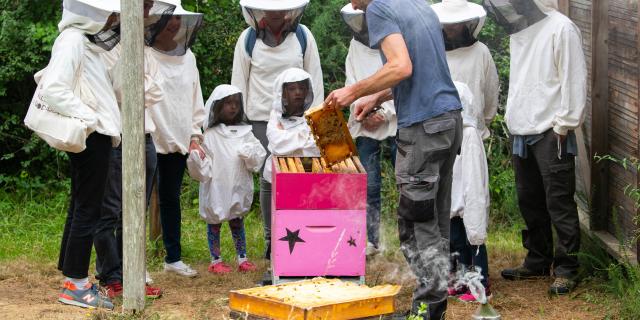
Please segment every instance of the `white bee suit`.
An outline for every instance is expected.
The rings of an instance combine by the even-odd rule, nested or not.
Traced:
[[[511,134],[518,135],[540,134],[551,128],[558,134],[566,135],[568,131],[578,128],[584,119],[587,88],[587,72],[580,31],[572,21],[557,11],[548,11],[547,17],[523,30],[511,35],[510,40],[511,61],[510,68],[510,80],[505,119]]]
[[[151,75],[163,92],[164,99],[149,109],[157,130],[152,134],[157,152],[161,154],[178,153],[187,154],[191,136],[202,136],[201,128],[205,118],[205,112],[196,60],[191,50],[187,50],[185,55],[179,56],[166,55],[152,48],[146,51],[145,57],[148,61],[149,70],[157,72]]]
[[[446,52],[448,65],[451,73],[452,80],[462,82],[468,86],[473,96],[474,106],[478,108],[474,113],[477,118],[477,128],[481,132],[483,139],[489,138],[490,132],[488,127],[495,116],[497,112],[499,101],[499,80],[495,64],[490,52],[486,45],[479,41],[468,47],[460,48]]]
[[[469,243],[475,246],[484,244],[487,237],[488,215],[490,202],[489,189],[489,181],[487,161],[482,136],[482,131],[477,128],[477,118],[472,110],[479,110],[479,105],[475,105],[473,96],[468,86],[460,82],[454,82],[460,96],[463,107],[463,136],[460,154],[456,158],[452,171],[451,212],[451,218],[458,216],[462,218],[466,231]]]
[[[151,116],[148,108],[158,103],[164,98],[162,91],[152,76],[158,72],[148,63],[149,59],[144,59],[144,91],[145,99],[144,103],[145,109],[145,133],[153,133],[156,128]],[[103,53],[102,56],[104,62],[111,77],[116,96],[120,105],[122,102],[122,85],[121,80],[123,70],[121,56],[121,46],[119,44],[110,51]],[[146,57],[152,49],[145,46],[144,51]]]
[[[256,11],[284,11],[299,15],[291,19],[298,21],[303,12],[308,0],[274,1],[258,0],[254,1],[241,1],[244,16],[250,27],[244,30],[238,38],[235,48],[231,84],[239,88],[244,94],[245,113],[250,121],[269,121],[271,107],[274,100],[273,85],[278,75],[288,68],[299,68],[308,72],[311,76],[314,92],[314,98],[313,105],[320,105],[324,99],[323,77],[318,49],[314,36],[306,26],[300,25],[306,36],[306,50],[303,55],[301,44],[294,31],[289,32],[281,43],[276,46],[269,46],[258,36],[250,57],[246,50],[246,39],[250,29],[260,28],[260,21],[254,21],[249,12]],[[297,22],[291,28],[297,27]]]
[[[350,45],[345,64],[346,76],[345,86],[351,85],[358,81],[369,77],[382,68],[382,62],[379,50],[371,49],[353,38]],[[397,121],[394,103],[390,100],[382,104],[378,113],[382,115],[385,121],[376,131],[369,131],[363,128],[361,122],[356,121],[354,112],[355,104],[351,104],[351,110],[348,122],[348,127],[353,138],[362,136],[378,140],[383,140],[391,136],[395,136],[397,129]]]
[[[263,177],[267,182],[272,183],[272,155],[280,156],[303,157],[320,157],[320,152],[316,145],[310,129],[304,117],[291,116],[286,118],[281,117],[283,113],[282,96],[283,84],[301,81],[307,79],[311,80],[309,74],[299,68],[288,69],[278,76],[273,87],[274,95],[273,107],[267,127],[268,149],[271,154],[268,158],[264,166]],[[311,85],[309,88],[309,96],[313,89]],[[308,102],[306,108],[308,108],[310,103]],[[307,97],[308,101],[313,99]]]
[[[253,172],[258,172],[266,156],[266,152],[251,130],[251,125],[239,125],[229,126],[221,123],[205,130],[202,146],[206,154],[205,160],[201,159],[199,153],[195,150],[190,153],[186,163],[191,177],[200,181],[199,196],[200,216],[209,224],[216,224],[244,216],[250,210],[253,198]],[[218,86],[207,103],[207,110],[213,111],[211,107],[217,101],[234,94],[239,93],[238,89],[228,85]]]
[[[84,120],[90,130],[112,137],[112,143],[115,147],[119,144],[121,127],[120,113],[109,75],[100,55],[106,51],[89,40],[86,35],[97,34],[102,30],[111,14],[119,11],[119,1],[102,1],[94,3],[87,1],[73,1],[65,0],[62,18],[58,26],[60,34],[56,39],[52,48],[51,58],[47,67],[35,75],[36,82],[42,82],[41,90],[42,98],[49,106],[60,114]]]

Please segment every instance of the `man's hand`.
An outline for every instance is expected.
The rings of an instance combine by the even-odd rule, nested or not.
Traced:
[[[196,141],[192,140],[189,146],[189,153],[190,153],[194,150],[196,150],[199,154],[201,159],[203,159],[205,158],[205,154],[203,149],[201,147]]]
[[[376,93],[372,95],[366,96],[359,99],[355,102],[354,113],[357,121],[364,121],[365,119],[370,113],[378,104],[378,98]]]
[[[380,126],[386,122],[385,118],[379,113],[375,112],[376,113],[370,114],[371,115],[365,117],[365,118],[362,122],[362,126],[368,131],[373,132],[377,130]]]
[[[331,107],[335,108],[337,110],[351,105],[357,98],[353,89],[353,86],[348,86],[343,88],[335,90],[330,93],[325,100],[325,105]]]

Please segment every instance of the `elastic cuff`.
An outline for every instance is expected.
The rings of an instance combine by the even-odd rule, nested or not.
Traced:
[[[569,129],[562,127],[558,126],[554,126],[553,131],[557,134],[564,136],[566,136],[568,133]]]

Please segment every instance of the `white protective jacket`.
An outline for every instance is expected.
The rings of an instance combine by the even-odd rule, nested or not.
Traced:
[[[312,34],[306,26],[300,25],[306,33],[307,47],[303,58],[302,49],[294,31],[290,32],[282,43],[274,48],[263,43],[261,39],[257,39],[250,58],[245,49],[246,37],[250,28],[245,29],[239,37],[235,48],[231,84],[237,87],[243,92],[245,113],[250,121],[268,121],[274,99],[273,86],[277,76],[289,68],[299,68],[305,70],[311,75],[314,97],[314,106],[322,103],[324,99],[323,78],[317,45]]]
[[[199,194],[199,211],[202,218],[209,224],[216,224],[244,216],[250,210],[253,198],[253,179],[252,172],[258,172],[267,153],[252,132],[250,125],[227,126],[223,124],[219,124],[205,130],[202,147],[207,155],[203,161],[197,151],[191,152],[186,163],[191,177],[200,181]],[[217,101],[226,97],[241,92],[236,88],[227,85],[217,86],[208,102],[206,108],[212,112],[211,107]]]
[[[452,78],[452,80],[462,82],[468,86],[473,96],[475,110],[473,114],[477,117],[475,125],[482,134],[483,139],[489,138],[490,134],[488,127],[495,116],[497,112],[499,101],[499,80],[495,64],[490,52],[486,45],[478,41],[469,47],[465,47],[446,52],[448,64]]]
[[[295,68],[290,68],[279,75],[274,84],[273,91],[274,98],[273,107],[267,127],[266,134],[269,142],[268,147],[270,154],[265,164],[263,174],[263,178],[270,183],[272,182],[272,155],[281,156],[304,157],[320,157],[320,152],[316,145],[310,129],[304,117],[293,117],[283,118],[282,93],[282,88],[284,83],[298,82],[307,79],[311,79],[309,74],[302,70]]]
[[[82,119],[87,123],[88,128],[104,135],[112,137],[112,146],[117,146],[120,142],[120,136],[121,126],[120,113],[109,75],[100,55],[106,51],[90,42],[84,34],[95,34],[103,28],[111,12],[95,9],[91,18],[79,15],[64,9],[62,18],[58,25],[60,33],[54,43],[49,64],[34,76],[37,82],[42,81],[41,91],[43,100],[61,114]],[[74,92],[74,83],[79,87],[79,97]]]
[[[587,72],[580,31],[572,21],[555,10],[546,12],[547,17],[531,26],[510,36],[511,61],[509,91],[505,117],[510,133],[516,135],[527,135],[543,133],[552,127],[557,134],[566,135],[568,131],[579,127],[584,119],[585,112]]]
[[[153,79],[152,74],[157,74],[157,70],[153,69],[154,66],[150,65],[149,60],[145,58],[144,63],[144,68],[145,72],[144,77],[145,103],[144,101],[145,111],[145,133],[149,134],[154,132],[156,128],[148,108],[158,103],[164,98],[162,91],[155,80]],[[110,75],[119,105],[122,103],[122,86],[121,79],[123,70],[120,58],[121,52],[121,47],[119,44],[111,50],[102,54],[102,57]],[[146,57],[151,49],[151,48],[145,46],[144,51]]]
[[[480,105],[475,100],[468,86],[460,82],[454,82],[458,90],[463,106],[463,136],[460,154],[456,158],[452,172],[451,210],[450,214],[452,218],[457,216],[462,217],[469,243],[476,246],[484,244],[487,237],[488,216],[490,201],[488,167],[482,136],[482,131],[475,126],[477,116],[471,111],[480,109]]]
[[[372,49],[352,38],[345,63],[346,77],[345,85],[347,86],[369,77],[379,70],[382,66],[382,62],[379,50]],[[352,137],[355,138],[362,136],[378,140],[383,140],[389,137],[396,135],[397,127],[397,119],[394,104],[392,100],[382,103],[381,108],[378,112],[383,116],[386,122],[374,131],[368,131],[362,126],[360,122],[356,121],[354,112],[355,104],[351,104],[351,110],[348,125]]]
[[[158,72],[154,74],[150,73],[151,77],[156,80],[164,95],[164,99],[149,109],[156,129],[152,136],[157,152],[161,154],[178,153],[187,154],[191,136],[202,137],[202,125],[206,116],[205,112],[196,60],[190,49],[186,54],[181,56],[172,56],[163,54],[151,48],[147,51],[145,57],[148,61],[149,70]]]

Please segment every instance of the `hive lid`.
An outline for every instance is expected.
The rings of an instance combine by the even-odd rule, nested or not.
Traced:
[[[357,150],[347,126],[347,124],[341,111],[331,107],[327,107],[324,103],[322,105],[311,108],[305,112],[305,117],[311,129],[312,134],[319,149],[322,157],[329,166],[336,164],[343,161],[352,156],[357,155]]]

